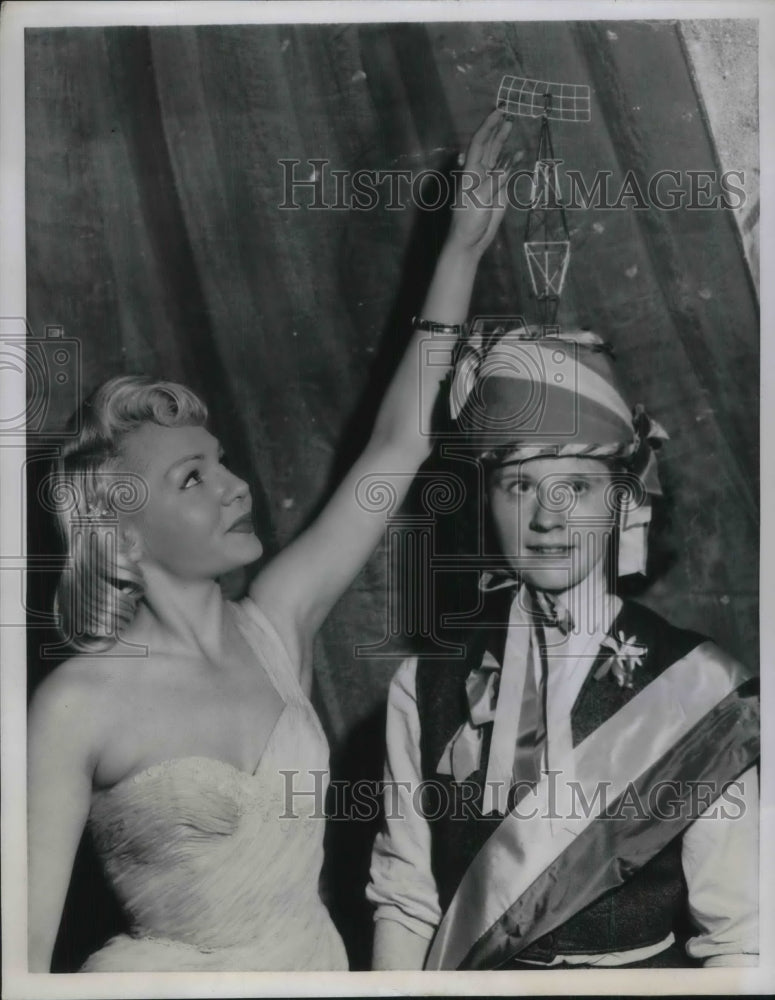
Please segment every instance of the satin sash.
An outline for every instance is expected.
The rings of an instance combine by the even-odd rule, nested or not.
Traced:
[[[476,969],[496,967],[515,957],[531,943],[562,924],[609,889],[619,886],[696,818],[685,799],[691,782],[716,781],[719,795],[724,785],[742,774],[758,756],[758,702],[750,689],[755,684],[743,667],[707,641],[673,664],[572,750],[558,771],[573,774],[579,790],[577,803],[594,803],[603,788],[608,806],[634,792],[642,802],[659,782],[676,782],[681,790],[676,817],[641,815],[606,816],[606,809],[583,808],[550,823],[546,817],[555,813],[554,793],[557,771],[550,771],[501,823],[469,866],[440,924],[426,962],[426,969]]]

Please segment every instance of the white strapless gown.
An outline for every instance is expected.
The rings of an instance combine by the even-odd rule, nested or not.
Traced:
[[[209,757],[183,757],[164,761],[93,795],[89,821],[108,879],[129,917],[132,932],[115,937],[86,961],[82,971],[259,971],[348,969],[345,948],[317,891],[323,858],[324,794],[328,779],[328,745],[314,710],[298,684],[282,642],[268,620],[250,600],[236,604],[239,625],[286,704],[252,775]]]

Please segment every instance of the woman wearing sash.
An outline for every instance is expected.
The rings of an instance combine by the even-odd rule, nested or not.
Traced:
[[[62,629],[79,651],[40,685],[31,706],[29,729],[29,970],[48,971],[76,850],[87,821],[113,889],[129,918],[130,933],[116,936],[87,961],[85,971],[346,969],[345,949],[318,894],[323,840],[321,770],[327,768],[327,743],[307,696],[310,687],[313,638],[329,611],[364,563],[383,531],[383,516],[358,505],[355,486],[370,473],[394,478],[401,495],[428,451],[427,427],[439,380],[446,375],[440,356],[465,318],[477,264],[504,214],[497,194],[507,174],[495,171],[510,124],[499,111],[492,113],[473,138],[465,160],[470,193],[456,209],[414,338],[385,396],[369,444],[313,524],[259,573],[242,602],[224,600],[217,579],[261,556],[247,485],[224,466],[218,443],[206,428],[207,409],[191,391],[177,384],[131,375],[104,384],[84,406],[82,430],[65,449],[57,484],[70,559],[57,596]],[[293,771],[298,809],[287,817],[283,771]],[[430,330],[439,335],[432,366],[422,364],[421,347]],[[120,487],[144,494],[133,507]]]
[[[471,339],[460,354],[451,388],[452,412],[462,439],[481,464],[488,512],[503,555],[481,579],[482,611],[467,636],[463,659],[413,658],[401,665],[388,697],[385,828],[375,842],[368,895],[376,908],[374,967],[448,969],[742,965],[757,963],[758,713],[755,680],[713,643],[616,594],[616,577],[645,572],[651,498],[660,493],[654,450],[667,435],[639,406],[631,411],[616,380],[610,351],[595,333],[577,331],[554,337],[520,326],[493,344]]]

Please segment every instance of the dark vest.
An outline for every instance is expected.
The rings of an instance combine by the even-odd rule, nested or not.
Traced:
[[[425,807],[432,838],[431,864],[442,907],[445,912],[467,868],[500,821],[500,817],[481,816],[480,808],[493,724],[484,725],[481,767],[464,783],[455,783],[450,776],[435,771],[445,746],[467,717],[465,677],[480,664],[485,648],[501,663],[507,626],[497,628],[472,629],[467,644],[468,655],[462,660],[419,659],[415,687],[422,734],[420,743],[423,778],[427,782]],[[558,954],[596,954],[627,950],[658,943],[672,931],[682,937],[686,915],[686,887],[681,864],[681,838],[677,837],[620,887],[605,894],[551,933],[544,936],[522,952],[518,958],[548,962]],[[664,670],[705,640],[702,635],[672,626],[660,616],[641,605],[625,601],[613,628],[648,648],[642,664],[635,672],[632,688],[620,687],[610,674],[596,681],[592,674],[610,653],[602,650],[591,668],[571,712],[572,741],[577,745]],[[486,620],[506,623],[513,590],[491,593],[485,609]]]

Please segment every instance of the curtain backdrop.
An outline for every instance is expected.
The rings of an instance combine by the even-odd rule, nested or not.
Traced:
[[[185,382],[203,394],[233,465],[249,480],[269,552],[287,542],[313,514],[365,438],[381,391],[410,333],[446,229],[447,212],[425,210],[405,196],[403,207],[389,209],[386,188],[374,209],[310,208],[311,188],[290,191],[302,208],[288,208],[290,159],[298,181],[323,175],[323,201],[337,202],[331,170],[447,170],[495,98],[502,74],[588,84],[592,90],[592,120],[552,125],[556,155],[592,185],[596,171],[608,170],[613,201],[630,171],[644,192],[658,170],[686,171],[718,169],[716,152],[677,26],[669,22],[578,22],[96,28],[28,30],[26,38],[27,245],[28,319],[36,334],[53,323],[81,342],[83,392],[118,372],[152,372]],[[660,465],[671,516],[662,528],[670,558],[642,599],[677,623],[710,634],[735,655],[754,665],[758,654],[758,304],[731,210],[662,210],[625,199],[621,211],[598,207],[568,212],[573,252],[558,321],[592,327],[614,343],[624,383],[670,433]],[[333,778],[381,775],[384,703],[388,681],[416,637],[391,636],[379,655],[355,655],[356,644],[378,644],[388,633],[389,552],[383,543],[332,614],[317,643],[315,699],[333,747]],[[375,823],[330,824],[327,892],[356,966],[367,962],[370,916],[361,899]],[[522,245],[525,211],[512,210],[480,269],[472,312],[535,315],[528,288]],[[510,142],[534,161],[539,123],[520,117]],[[46,552],[51,529],[31,511],[30,553]],[[63,394],[50,400],[47,430],[63,425],[73,401]],[[45,629],[30,630],[32,683],[45,671],[36,654]],[[30,583],[31,610],[43,610],[51,580]],[[88,875],[81,906],[91,906],[93,888]],[[88,946],[78,938],[63,963]],[[448,545],[455,529],[440,529]]]

